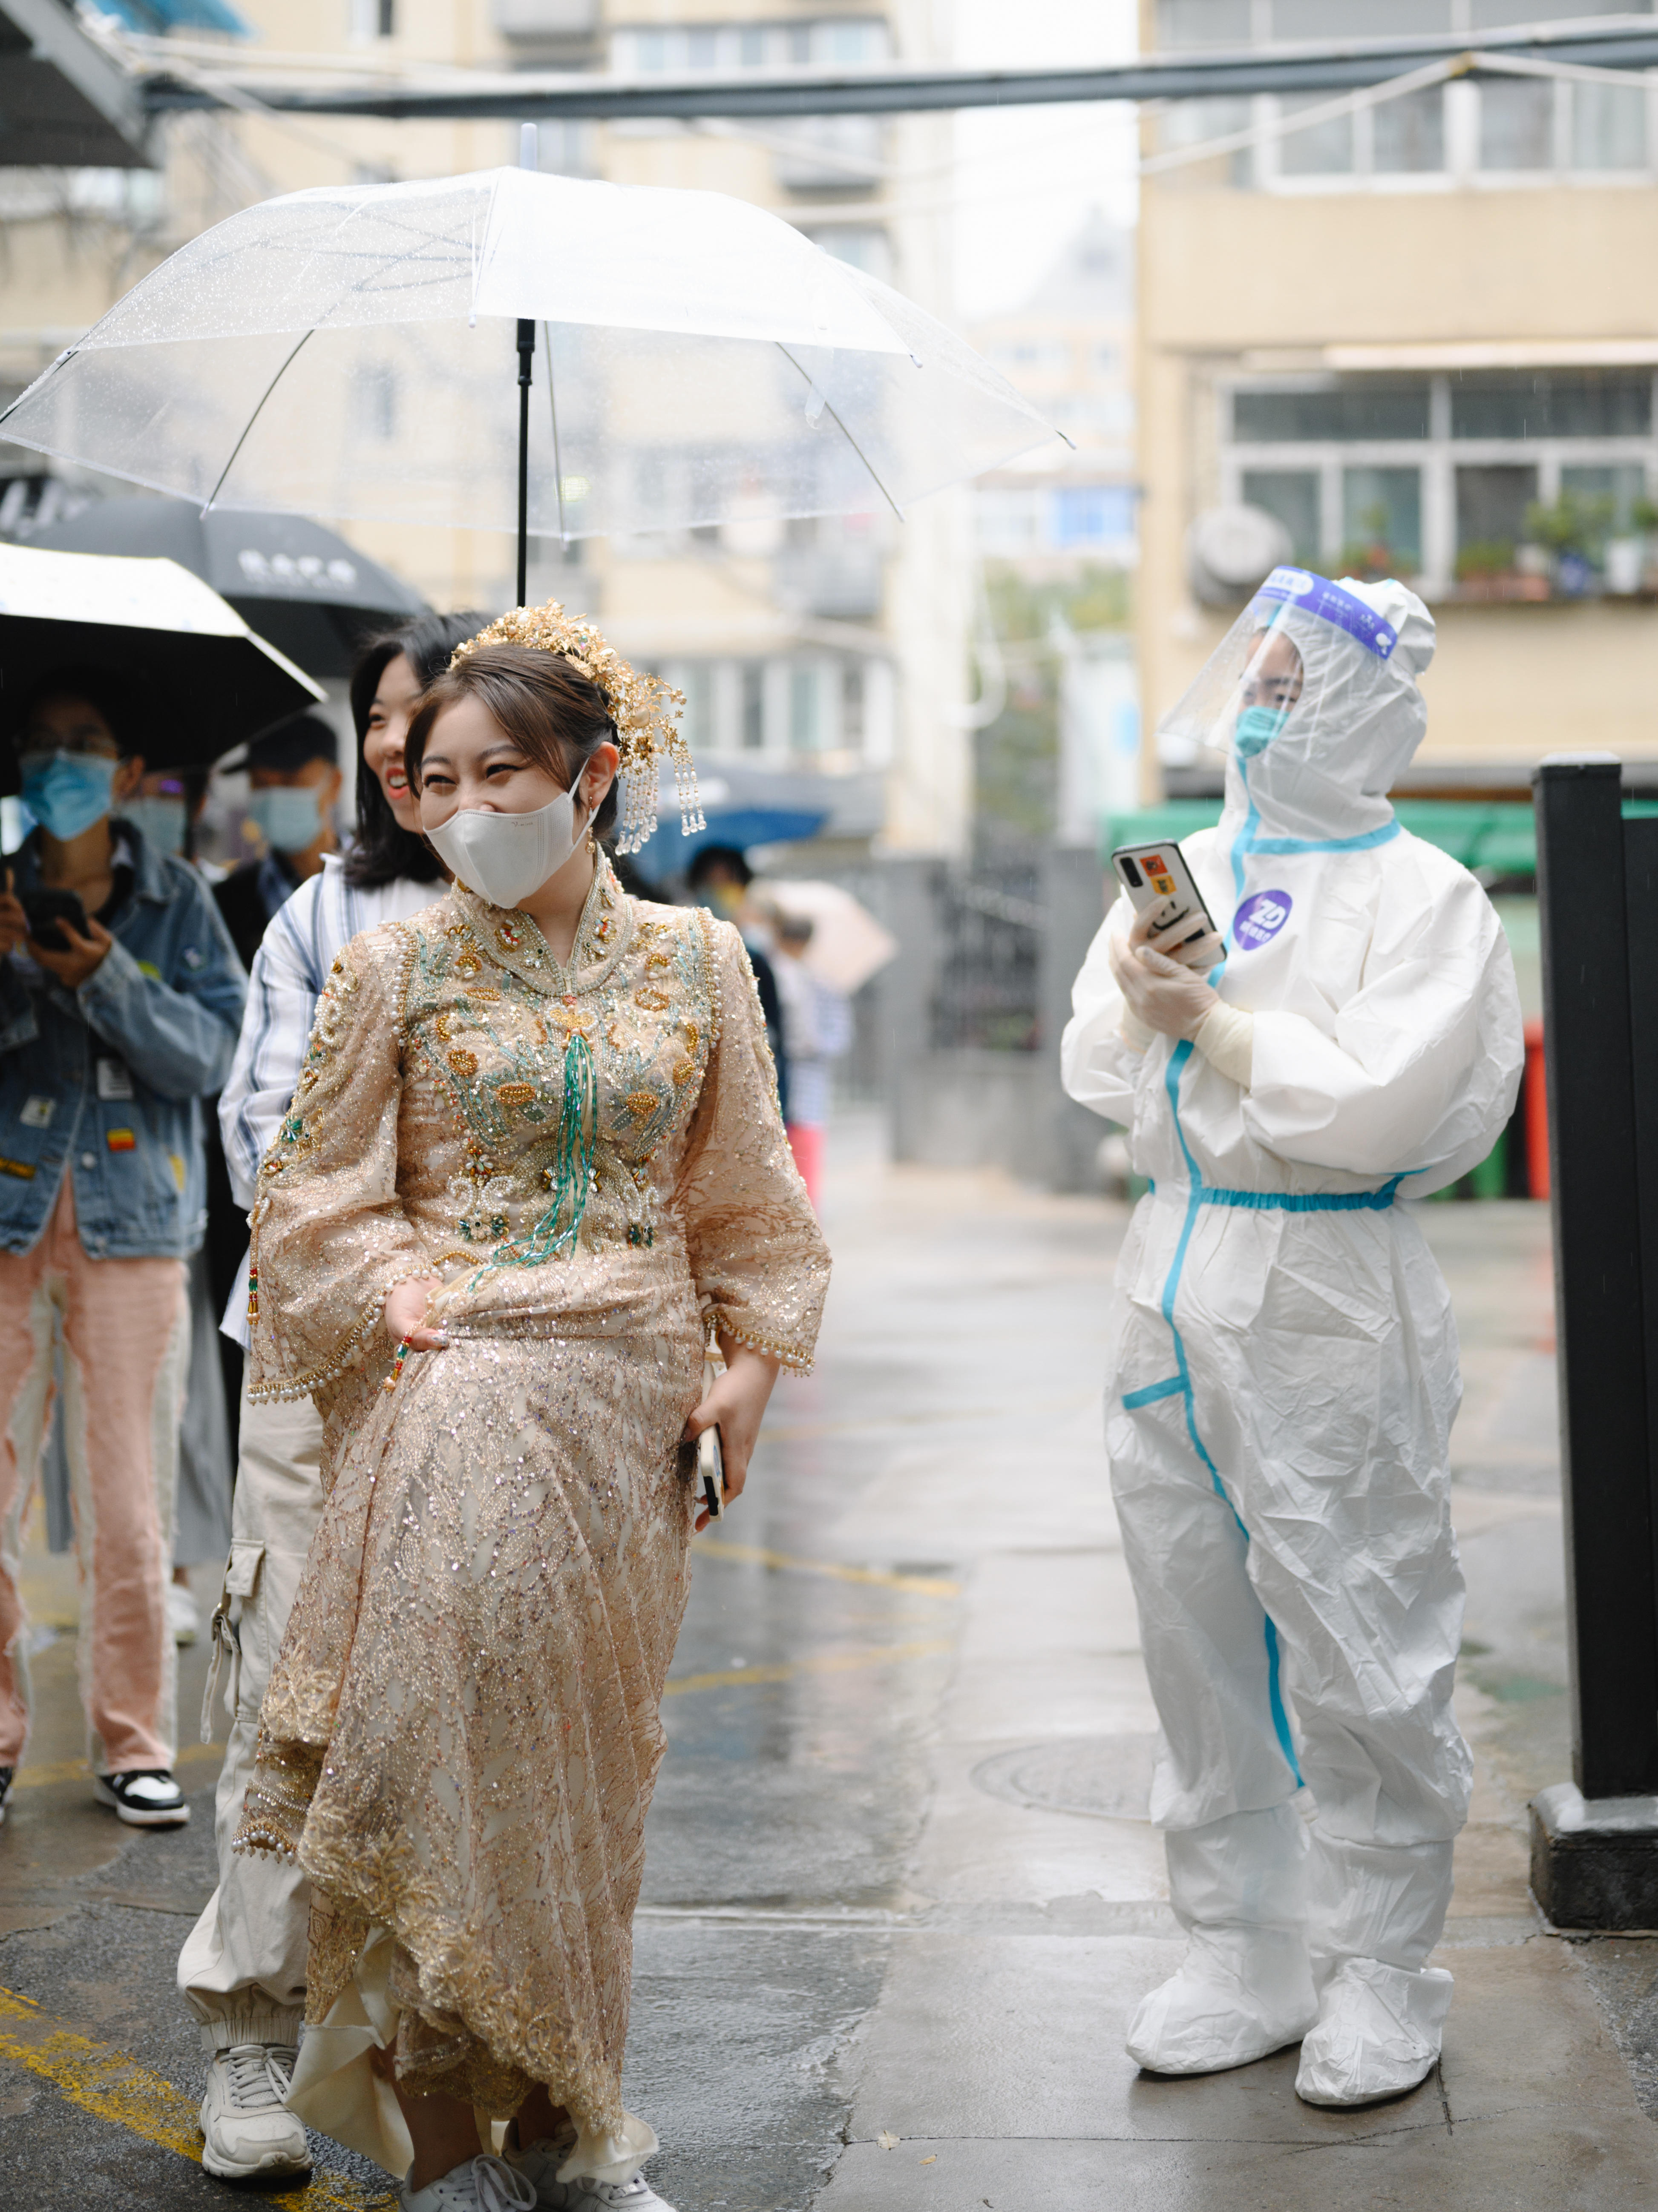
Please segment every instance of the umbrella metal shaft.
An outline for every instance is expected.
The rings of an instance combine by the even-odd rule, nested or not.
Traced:
[[[535,325],[533,319],[518,319],[516,344],[519,356],[519,426],[518,446],[516,605],[521,606],[526,603],[527,585],[527,501],[529,398],[533,378],[533,360],[535,346]]]

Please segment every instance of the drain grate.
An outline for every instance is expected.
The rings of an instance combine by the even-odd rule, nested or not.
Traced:
[[[1154,1732],[1069,1738],[993,1755],[973,1769],[972,1781],[988,1794],[1016,1804],[1097,1818],[1148,1820],[1152,1774],[1158,1739]]]

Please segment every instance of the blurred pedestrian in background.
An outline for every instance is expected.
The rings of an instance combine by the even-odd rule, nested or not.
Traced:
[[[190,1349],[185,1261],[201,1242],[204,1200],[199,1098],[218,1088],[233,1055],[246,983],[206,886],[183,860],[157,853],[117,811],[144,775],[132,705],[119,682],[102,672],[68,670],[38,684],[13,728],[24,803],[39,824],[9,862],[0,909],[0,1814],[27,1735],[29,1693],[17,1572],[22,1528],[50,1408],[55,1325],[62,1322],[67,1457],[82,1593],[79,1661],[97,1796],[130,1826],[180,1826],[190,1816],[175,1778],[174,1656],[168,1613],[179,1422]]]
[[[219,1884],[180,1954],[177,1982],[210,2057],[201,2111],[205,2169],[223,2179],[272,2178],[303,2172],[309,2164],[305,2129],[284,2107],[305,2002],[308,1885],[294,1864],[230,1852],[253,1762],[259,1709],[321,1507],[322,1420],[308,1395],[249,1403],[243,1390],[231,1553],[215,1626],[214,1688],[222,1648],[233,1655],[228,1699],[233,1723],[216,1802]],[[296,1092],[318,1000],[335,958],[358,932],[415,914],[447,890],[447,872],[419,834],[419,806],[405,775],[404,746],[413,708],[460,642],[485,625],[485,614],[424,615],[369,642],[350,678],[350,698],[359,744],[356,835],[344,859],[313,842],[299,850],[319,863],[265,923],[252,969],[246,1022],[220,1104],[221,1130],[230,1184],[243,1215],[255,1198],[257,1172]],[[245,1226],[236,1273],[241,1282],[223,1325],[245,1346],[248,1338]],[[326,792],[326,779],[312,774],[304,782],[260,788]],[[272,838],[296,830],[273,812],[267,816]]]
[[[814,1208],[820,1210],[824,1133],[829,1115],[832,1062],[845,1052],[853,1036],[850,1008],[844,996],[814,975],[806,961],[816,927],[810,916],[779,911],[773,927],[778,957],[774,972],[781,1006],[789,1078],[786,1127],[795,1158]]]
[[[304,713],[249,744],[245,761],[251,787],[246,816],[265,842],[265,853],[233,870],[215,889],[216,896],[244,963],[250,970],[270,921],[302,884],[320,873],[325,855],[336,850],[335,812],[344,781],[338,763],[338,740],[329,724],[314,713]]]
[[[696,851],[686,875],[692,901],[735,923],[747,951],[759,997],[768,1043],[772,1054],[779,1097],[786,1116],[789,1109],[789,1065],[782,1004],[773,963],[771,935],[749,896],[754,874],[743,852],[736,847],[709,844]]]

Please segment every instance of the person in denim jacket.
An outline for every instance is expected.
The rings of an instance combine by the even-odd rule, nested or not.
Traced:
[[[119,687],[98,672],[70,671],[36,689],[14,732],[25,804],[40,824],[8,862],[0,908],[0,1814],[28,1732],[29,1693],[17,1575],[21,1534],[51,1408],[53,1323],[64,1334],[65,1432],[83,1597],[79,1660],[97,1796],[130,1826],[181,1826],[190,1814],[174,1778],[174,1657],[167,1609],[178,1430],[190,1346],[185,1261],[202,1241],[205,1207],[200,1099],[220,1089],[234,1055],[247,980],[208,889],[187,865],[155,849],[118,811],[144,774]],[[30,934],[29,907],[42,890],[76,893],[82,921],[40,922],[45,943]]]

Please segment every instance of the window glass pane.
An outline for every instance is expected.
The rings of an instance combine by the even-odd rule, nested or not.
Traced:
[[[1451,32],[1454,27],[1450,0],[1387,0],[1385,10],[1378,8],[1375,0],[1272,0],[1272,36],[1276,41],[1311,41],[1364,37]]]
[[[1243,503],[1261,508],[1282,522],[1290,537],[1292,559],[1302,565],[1316,565],[1320,556],[1320,478],[1315,471],[1255,471],[1243,472],[1241,485]]]
[[[1471,28],[1478,30],[1616,13],[1650,14],[1653,0],[1619,0],[1616,8],[1607,5],[1607,0],[1472,0]]]
[[[1279,167],[1282,173],[1291,175],[1349,173],[1353,167],[1353,127],[1351,116],[1343,116],[1306,129],[1291,131],[1279,141]],[[1332,94],[1323,92],[1305,95],[1284,95],[1279,100],[1280,114],[1286,118],[1307,108],[1326,104]]]
[[[1381,173],[1438,172],[1444,167],[1443,90],[1437,87],[1379,105],[1373,116],[1374,170]]]
[[[1552,82],[1521,79],[1484,82],[1478,87],[1481,114],[1480,167],[1489,170],[1537,171],[1553,166],[1554,87]]]
[[[1576,501],[1588,510],[1586,516],[1597,550],[1607,537],[1627,534],[1633,527],[1633,507],[1646,500],[1645,469],[1639,462],[1593,466],[1565,466],[1561,471],[1562,499]]]
[[[1462,438],[1504,438],[1641,435],[1649,432],[1652,410],[1652,378],[1650,373],[1590,369],[1461,374],[1452,379],[1453,435]]]
[[[1483,467],[1459,467],[1456,471],[1457,538],[1459,558],[1490,548],[1489,567],[1498,570],[1511,564],[1513,547],[1525,538],[1527,510],[1538,498],[1538,471],[1533,466],[1503,465]],[[1500,557],[1499,549],[1507,548],[1507,558]]]
[[[1319,391],[1241,392],[1234,394],[1234,439],[1240,442],[1322,442],[1371,440],[1425,439],[1429,434],[1429,385],[1427,378],[1355,378],[1340,386]]]
[[[1251,0],[1158,0],[1156,15],[1159,46],[1165,49],[1211,46],[1246,46],[1251,43]]]
[[[791,748],[796,751],[816,750],[819,740],[818,710],[819,685],[817,668],[809,666],[794,666],[789,674],[789,723]]]
[[[1639,169],[1647,164],[1645,88],[1579,84],[1572,87],[1572,165],[1578,169]]]
[[[1417,469],[1350,467],[1343,471],[1344,541],[1343,571],[1361,575],[1413,574],[1421,568],[1421,475]]]
[[[765,744],[764,668],[760,664],[745,663],[741,670],[741,740],[745,750],[761,750]]]

